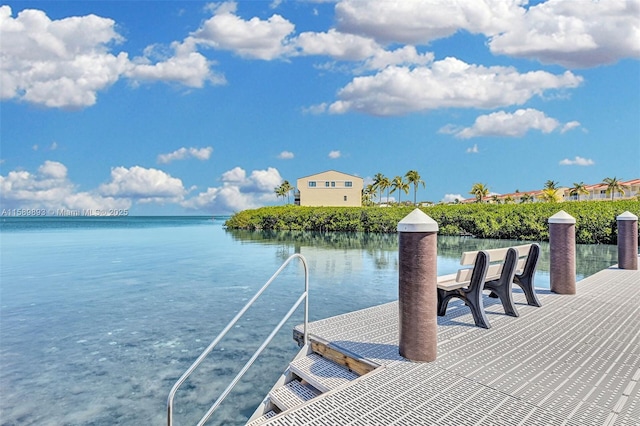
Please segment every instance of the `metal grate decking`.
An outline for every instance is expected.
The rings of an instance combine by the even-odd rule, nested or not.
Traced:
[[[541,308],[526,305],[522,293],[515,294],[520,318],[505,316],[497,300],[484,298],[492,329],[476,328],[468,309],[460,303],[452,302],[446,317],[438,318],[438,360],[432,363],[412,363],[398,356],[398,302],[382,305],[311,323],[312,334],[384,366],[340,389],[323,394],[292,411],[273,418],[267,425],[529,425],[618,425],[623,426],[640,425],[640,271],[629,271],[610,268],[578,283],[576,296],[563,296],[540,290]]]

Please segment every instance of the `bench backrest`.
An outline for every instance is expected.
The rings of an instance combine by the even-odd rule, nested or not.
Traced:
[[[521,273],[524,268],[528,256],[533,244],[526,244],[517,246],[486,250],[482,250],[488,255],[489,265],[486,277],[487,280],[496,279],[501,276],[508,251],[511,247],[516,250],[518,259],[516,263],[516,273]],[[464,266],[469,266],[474,264],[479,251],[463,252],[461,259],[460,264]],[[458,270],[456,281],[461,282],[470,280],[473,270],[471,267]]]

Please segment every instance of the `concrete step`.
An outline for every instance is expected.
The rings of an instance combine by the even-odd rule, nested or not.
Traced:
[[[290,363],[290,370],[305,381],[318,390],[323,393],[336,388],[356,379],[358,375],[342,365],[337,364],[315,353],[311,353],[305,357],[300,358]]]
[[[281,410],[284,411],[297,406],[321,394],[321,392],[309,384],[303,384],[300,380],[296,379],[269,393],[270,401]]]

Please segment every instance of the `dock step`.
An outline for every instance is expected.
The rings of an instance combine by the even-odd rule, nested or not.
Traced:
[[[255,419],[246,425],[247,426],[258,426],[264,423],[271,418],[276,416],[278,414],[273,410],[271,410],[262,415],[262,416]]]
[[[297,406],[321,394],[321,392],[308,384],[304,384],[300,381],[296,379],[269,393],[270,400],[281,410],[284,411]]]
[[[360,376],[341,365],[335,363],[315,353],[311,354],[293,361],[290,365],[290,370],[302,379],[318,390],[323,393],[336,388],[349,382]]]

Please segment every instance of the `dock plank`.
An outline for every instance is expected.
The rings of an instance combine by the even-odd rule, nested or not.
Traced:
[[[323,395],[288,413],[272,420],[268,425],[415,425],[425,424],[452,425],[602,425],[639,426],[640,403],[640,272],[610,268],[578,282],[576,295],[558,295],[545,290],[538,292],[543,307],[528,306],[522,292],[514,295],[521,317],[515,318],[504,315],[497,301],[486,299],[485,307],[492,324],[489,330],[476,327],[468,310],[460,303],[452,303],[445,317],[438,317],[438,359],[431,363],[414,363],[398,355],[398,304],[394,302],[310,323],[311,334],[372,362],[386,366],[383,371],[359,379],[343,389]]]

